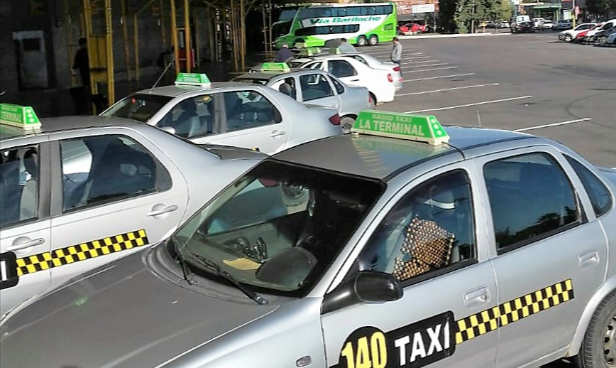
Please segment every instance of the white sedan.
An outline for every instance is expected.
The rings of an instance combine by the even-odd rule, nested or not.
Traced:
[[[348,85],[353,86],[362,86],[368,88],[372,98],[377,103],[390,102],[394,100],[395,94],[402,86],[402,78],[399,67],[393,64],[383,63],[366,54],[329,54],[297,59],[290,62],[291,67],[298,67],[324,70],[335,76]]]
[[[199,144],[208,143],[255,149],[270,154],[312,140],[341,134],[340,117],[336,109],[304,105],[284,94],[265,86],[242,83],[210,83],[205,75],[197,74],[180,74],[175,85],[158,87],[137,92],[119,101],[100,115],[132,119],[155,126]],[[201,79],[204,83],[188,82]]]
[[[573,28],[575,29],[571,29],[560,32],[558,37],[559,39],[564,41],[569,42],[576,38],[576,36],[580,33],[584,31],[586,31],[596,26],[596,23],[583,23]]]

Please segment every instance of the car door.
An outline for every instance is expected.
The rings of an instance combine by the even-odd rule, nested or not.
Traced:
[[[487,199],[486,210],[490,212],[488,226],[495,256],[492,261],[499,287],[500,326],[497,367],[519,367],[566,348],[570,343],[585,306],[595,291],[602,283],[606,271],[607,255],[606,240],[600,223],[594,219],[587,197],[577,194],[584,191],[581,183],[561,154],[548,146],[539,148],[527,148],[485,156],[477,161],[479,170],[484,178]]]
[[[342,81],[346,84],[352,86],[367,86],[366,82],[362,78],[359,72],[349,61],[345,60],[327,60],[327,67],[326,71],[333,75]]]
[[[50,185],[49,148],[45,137],[37,138],[33,141],[0,150],[0,316],[27,299],[50,288],[50,270],[39,263],[38,254],[43,253],[50,249],[51,244],[49,210]]]
[[[252,89],[221,92],[224,107],[222,110],[224,114],[223,125],[223,137],[222,144],[253,149],[258,149],[262,152],[270,154],[275,152],[285,145],[291,133],[291,125],[289,116],[283,115],[282,110],[275,105],[263,92]]]
[[[184,216],[188,199],[186,184],[181,174],[170,159],[157,147],[145,137],[133,130],[114,128],[89,132],[85,137],[82,132],[64,133],[54,143],[53,151],[58,164],[52,170],[54,190],[52,198],[52,248],[50,252],[52,284],[57,286],[71,277],[142,248],[163,239],[175,229]]]
[[[375,220],[378,224],[367,240],[348,278],[355,272],[368,270],[392,274],[404,289],[400,300],[382,303],[360,303],[336,309],[330,309],[336,289],[325,297],[322,316],[322,326],[329,367],[451,367],[494,367],[496,351],[496,326],[492,309],[496,306],[496,285],[492,268],[485,250],[486,246],[482,226],[481,200],[472,183],[473,172],[460,165],[432,171],[397,193]]]
[[[224,138],[220,135],[221,129],[221,117],[216,104],[216,98],[217,94],[204,94],[196,96],[189,97],[178,101],[158,122],[156,126],[164,130],[190,140],[196,143],[218,143]]]
[[[298,76],[299,82],[299,89],[302,103],[309,104],[338,109],[340,112],[340,99],[338,95],[334,90],[328,78],[322,73],[313,73],[309,74],[303,74]]]

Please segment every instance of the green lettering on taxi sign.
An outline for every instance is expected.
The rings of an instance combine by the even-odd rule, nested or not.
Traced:
[[[209,86],[211,83],[209,79],[206,74],[202,73],[179,73],[176,78],[175,85],[190,85]]]
[[[40,128],[41,124],[32,107],[1,103],[0,106],[0,124],[15,126],[25,130],[31,130]]]
[[[415,115],[391,112],[373,111],[368,110],[366,111],[361,111],[352,129],[353,133],[373,135],[402,139],[421,141],[426,142],[432,145],[438,145],[449,141],[449,137],[447,133],[435,117],[431,115]]]
[[[291,70],[290,69],[287,63],[281,62],[267,62],[262,64],[261,71],[264,72],[288,72]]]

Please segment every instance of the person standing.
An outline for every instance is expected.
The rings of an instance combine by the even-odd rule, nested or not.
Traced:
[[[87,46],[87,39],[83,37],[79,39],[79,50],[76,52],[73,65],[71,71],[72,74],[75,75],[79,72],[83,86],[87,88],[87,93],[91,92],[90,77],[90,73],[89,60]]]
[[[292,59],[294,55],[293,54],[291,50],[289,48],[287,43],[284,43],[279,51],[278,51],[276,55],[275,62],[286,62],[291,59]]]
[[[394,37],[393,40],[393,45],[391,53],[390,58],[391,61],[397,64],[401,67],[402,47],[401,43],[399,41],[398,37]]]
[[[353,45],[350,44],[346,38],[342,38],[341,41],[341,42],[338,48],[340,52],[341,53],[356,53],[356,50]]]

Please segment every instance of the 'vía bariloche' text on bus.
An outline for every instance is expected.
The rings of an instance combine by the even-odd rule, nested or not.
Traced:
[[[383,17],[381,16],[354,16],[352,17],[346,17],[324,18],[313,18],[309,20],[310,24],[337,24],[346,23],[363,22],[367,22],[371,21],[376,22],[381,21]]]

